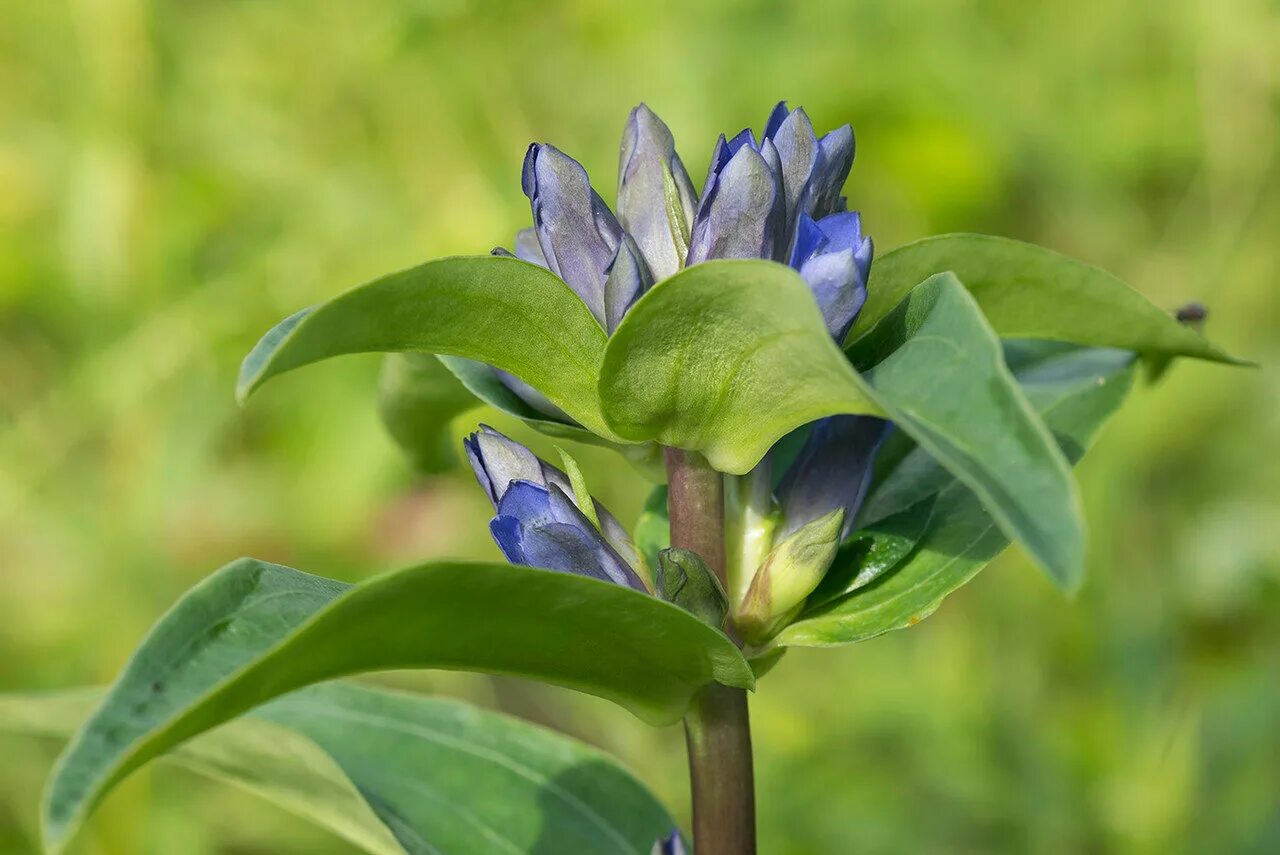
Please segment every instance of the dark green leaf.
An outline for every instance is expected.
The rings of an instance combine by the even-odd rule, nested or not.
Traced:
[[[369,852],[388,855],[448,852],[503,853],[554,847],[556,851],[647,853],[653,839],[671,829],[673,820],[646,789],[608,756],[553,732],[459,702],[332,682],[286,695],[178,747],[164,758],[203,774],[241,786],[327,828]],[[0,729],[65,739],[73,733],[103,694],[84,691],[46,695],[0,697]]]
[[[865,375],[897,424],[937,461],[977,494],[1005,533],[1019,541],[1060,587],[1072,591],[1083,579],[1083,520],[1070,466],[1005,365],[1000,344],[968,292],[952,274],[938,274],[909,293],[907,298],[862,338],[854,359],[873,367]]]
[[[354,587],[275,565],[243,558],[222,569],[188,593],[154,628],[61,761],[46,795],[46,839],[56,849],[108,789],[136,767],[189,738],[293,689],[339,676],[378,669],[441,668],[512,674],[541,680],[611,699],[653,724],[678,721],[696,690],[713,680],[747,688],[754,682],[749,667],[729,638],[676,607],[632,590],[573,575],[498,564],[441,562],[394,573]]]
[[[950,234],[927,238],[898,248],[876,259],[868,288],[868,298],[847,341],[853,343],[893,309],[919,283],[938,272],[953,271],[973,295],[992,326],[1002,338],[1048,339],[1104,347],[1121,348],[1145,354],[1181,355],[1222,362],[1239,362],[1112,275],[1042,247],[998,237],[973,234]]]
[[[295,313],[268,332],[243,362],[237,392],[242,401],[270,377],[327,358],[350,353],[416,351],[465,357],[498,367],[530,383],[581,425],[611,439],[600,414],[595,385],[607,336],[583,303],[562,280],[546,269],[507,256],[441,258],[367,283],[315,307]]]
[[[931,614],[948,594],[961,586],[1009,544],[975,494],[953,479],[939,492],[928,529],[915,551],[906,561],[868,585],[840,599],[811,609],[778,636],[778,644],[798,646],[830,646],[864,640],[892,630],[911,626]],[[1027,397],[1038,410],[1071,461],[1079,459],[1100,426],[1120,406],[1133,382],[1133,356],[1128,352],[1091,349],[1063,350],[1050,346],[1020,361],[1017,375]],[[916,471],[909,465],[926,454],[920,449],[910,452],[881,488],[885,490],[896,475]],[[873,494],[868,504],[874,506],[878,497]]]

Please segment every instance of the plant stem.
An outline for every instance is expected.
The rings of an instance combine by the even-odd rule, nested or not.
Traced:
[[[752,753],[746,691],[711,682],[696,696],[685,721],[693,804],[693,836],[696,855],[752,855],[756,852]],[[698,553],[724,583],[725,579],[724,505],[723,478],[699,454],[668,448],[664,452],[669,484],[669,509],[672,545]]]

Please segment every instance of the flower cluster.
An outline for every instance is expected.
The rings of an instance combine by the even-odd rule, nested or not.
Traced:
[[[666,125],[643,103],[631,112],[624,133],[619,164],[616,217],[592,186],[583,166],[551,145],[534,143],[525,156],[521,184],[531,203],[533,226],[518,233],[514,252],[496,250],[548,268],[566,282],[610,334],[649,287],[685,267],[713,259],[760,258],[791,265],[809,285],[831,335],[842,342],[864,302],[873,246],[841,192],[854,158],[854,135],[848,124],[819,137],[804,110],[776,105],[759,139],[751,129],[717,140],[700,197],[695,191]],[[869,482],[872,460],[888,425],[870,417],[836,416],[811,425],[797,455],[781,467],[773,451],[750,475],[726,478],[731,531],[729,597],[736,621],[755,640],[767,639],[817,584],[849,530]],[[653,577],[617,520],[590,498],[575,492],[566,475],[513,441],[486,427],[466,440],[467,454],[497,513],[490,527],[504,554],[513,562],[584,574],[650,591]],[[568,418],[535,390],[516,378],[498,371],[500,380],[534,409],[559,420]]]

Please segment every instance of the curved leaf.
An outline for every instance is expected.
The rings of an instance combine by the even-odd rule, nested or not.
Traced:
[[[714,469],[739,475],[748,472],[778,438],[808,422],[837,413],[883,414],[828,333],[808,286],[792,269],[769,261],[723,260],[695,265],[657,284],[632,307],[609,340],[600,374],[599,395],[605,420],[616,434],[635,443],[648,440],[704,453]]]
[[[621,443],[599,436],[582,426],[557,420],[536,410],[500,382],[489,366],[470,360],[442,355],[437,358],[475,398],[501,412],[519,419],[535,430],[548,436],[611,449],[621,454],[642,473],[654,480],[665,478],[660,449],[653,443]]]
[[[895,307],[919,282],[944,271],[954,272],[974,296],[992,327],[1001,337],[1056,340],[1094,346],[1120,348],[1146,354],[1180,355],[1227,363],[1241,363],[1149,301],[1143,295],[1109,273],[1041,247],[1005,238],[976,234],[948,234],[923,239],[895,249],[877,258],[871,273],[867,300],[846,342],[852,345]]]
[[[531,384],[582,425],[609,438],[596,398],[596,379],[607,336],[585,305],[561,279],[544,268],[506,256],[441,258],[361,285],[323,304],[297,312],[266,333],[242,363],[237,393],[242,401],[270,377],[327,358],[350,353],[416,351],[466,357],[503,369]]]
[[[938,493],[929,525],[915,552],[906,561],[868,585],[836,601],[810,608],[778,637],[777,644],[792,646],[832,646],[865,640],[885,632],[913,625],[932,613],[949,593],[962,586],[1009,544],[977,496],[953,478],[939,491],[935,490],[939,471],[921,448],[909,453],[877,489],[894,493],[894,501],[883,501],[874,493],[866,506],[879,509],[870,515],[886,520],[901,510],[907,497],[930,491]],[[1069,459],[1078,460],[1101,425],[1123,402],[1133,382],[1133,354],[1120,351],[1036,346],[1037,356],[1012,360],[1027,397],[1039,411]],[[924,476],[927,485],[914,490],[899,482]]]
[[[1006,366],[1000,344],[972,297],[952,274],[940,274],[925,281],[861,340],[854,356],[874,366],[865,375],[901,429],[980,498],[1005,534],[1019,541],[1059,587],[1072,591],[1084,578],[1084,525],[1077,489],[1067,461]]]
[[[556,851],[647,853],[651,842],[674,826],[667,812],[647,790],[606,754],[545,729],[456,701],[333,682],[298,690],[183,744],[161,758],[214,778],[233,783],[320,825],[375,855],[426,855],[441,851],[505,853],[555,847]],[[83,692],[0,697],[0,729],[66,739],[104,693]]]
[[[865,376],[857,374],[830,338],[806,283],[791,269],[764,261],[723,261],[694,266],[655,286],[633,307],[608,343],[601,375],[600,398],[605,417],[617,433],[633,441],[649,440],[703,452],[715,468],[738,475],[749,470],[777,440],[799,425],[828,415],[870,413],[886,415],[988,503],[1005,531],[1027,545],[1032,555],[1060,584],[1070,588],[1082,574],[1082,521],[1068,465],[1003,364],[999,342],[964,287],[950,274],[939,275],[919,287],[875,329],[859,352],[872,367]]]
[[[378,669],[439,668],[513,674],[583,691],[617,702],[650,723],[666,724],[680,719],[697,689],[714,680],[745,688],[754,684],[750,669],[730,639],[672,605],[625,588],[574,575],[498,564],[442,561],[387,575],[355,587],[251,559],[241,559],[222,569],[186,594],[149,634],[110,691],[108,697],[61,758],[45,797],[46,839],[55,850],[106,790],[139,765],[189,738],[293,689],[339,676]]]

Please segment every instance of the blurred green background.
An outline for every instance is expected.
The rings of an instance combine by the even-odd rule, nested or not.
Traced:
[[[972,229],[1036,241],[1113,270],[1166,308],[1197,298],[1211,306],[1209,333],[1231,350],[1273,367],[1280,356],[1280,7],[1272,0],[1077,0],[1054,2],[666,3],[272,0],[18,0],[0,5],[0,692],[109,682],[150,623],[188,586],[241,553],[351,580],[434,556],[497,556],[486,536],[487,504],[465,473],[422,481],[408,471],[376,419],[376,357],[347,358],[288,377],[239,410],[230,393],[240,357],[276,319],[370,277],[438,255],[485,252],[528,220],[517,174],[527,142],[547,139],[582,160],[606,199],[613,199],[618,138],[629,107],[644,99],[671,125],[690,172],[700,181],[716,133],[760,124],[777,98],[806,106],[819,130],[852,121],[860,144],[848,192],[882,251],[928,233]],[[917,628],[846,649],[791,653],[754,698],[762,852],[1280,852],[1280,384],[1275,373],[1185,363],[1134,397],[1081,468],[1091,530],[1091,578],[1075,604],[1064,601],[1012,551]],[[74,849],[87,855],[350,852],[348,845],[242,793],[161,766],[136,777],[111,798]],[[603,702],[510,681],[432,673],[378,679],[471,699],[562,728],[615,752],[684,816],[687,794],[679,729],[650,730]],[[35,852],[37,798],[55,748],[0,736],[0,852]],[[646,485],[615,457],[583,452],[594,488],[624,520],[638,511]]]

